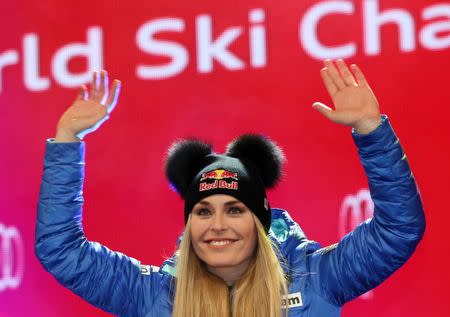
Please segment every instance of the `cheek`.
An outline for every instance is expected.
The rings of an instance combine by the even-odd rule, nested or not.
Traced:
[[[241,233],[245,238],[246,243],[245,244],[245,252],[248,256],[252,255],[257,245],[257,233],[256,228],[254,224],[247,226],[241,228]]]
[[[197,252],[200,241],[202,241],[202,236],[204,236],[205,230],[205,226],[203,223],[195,221],[194,220],[191,224],[191,229],[190,227],[191,235],[191,242],[193,246],[195,251]]]

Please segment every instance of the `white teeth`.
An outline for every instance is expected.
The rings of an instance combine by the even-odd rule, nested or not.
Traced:
[[[225,240],[221,241],[212,241],[208,244],[213,245],[224,245],[229,244],[233,241],[228,240]]]

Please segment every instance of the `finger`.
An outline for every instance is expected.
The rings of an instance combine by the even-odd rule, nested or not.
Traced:
[[[337,94],[338,89],[332,80],[330,76],[326,67],[325,67],[321,69],[320,73],[325,86],[330,96],[333,96],[336,92]]]
[[[113,82],[106,105],[107,107],[108,113],[111,113],[114,109],[118,101],[118,99],[120,94],[121,86],[121,82],[117,79],[113,81]]]
[[[343,79],[346,85],[351,86],[357,86],[356,80],[355,79],[343,59],[339,59],[336,63],[340,72],[341,72]]]
[[[100,91],[101,74],[100,74],[96,71],[94,71],[93,74],[90,92],[89,97],[89,99],[98,103],[101,103],[103,95]]]
[[[97,71],[94,71],[92,75],[92,79],[90,88],[90,92],[89,94],[90,98],[92,98],[96,96],[97,86],[98,79],[98,75]]]
[[[100,72],[100,76],[98,86],[98,91],[101,93],[103,93],[105,89],[104,80],[105,82],[105,72],[107,71],[103,70]]]
[[[108,72],[105,70],[103,70],[104,74],[104,82],[103,80],[104,88],[105,92],[108,92],[109,86],[109,81]]]
[[[329,75],[330,75],[331,79],[334,83],[338,89],[342,89],[346,87],[346,86],[333,62],[329,59],[328,59],[324,61],[325,66],[327,67]]]
[[[90,91],[91,89],[91,93],[96,90],[98,89],[98,80],[99,78],[98,73],[97,71],[93,71],[91,84]]]
[[[87,98],[87,87],[84,85],[83,84],[80,88],[76,99],[79,100],[86,100]]]
[[[362,72],[356,64],[352,64],[351,67],[352,70],[355,75],[356,79],[357,79],[359,86],[365,87],[369,87],[367,80],[366,81],[365,77]]]
[[[106,70],[102,70],[101,72],[100,85],[99,92],[102,96],[101,104],[105,104],[108,98],[108,75]]]
[[[335,113],[335,111],[329,107],[324,104],[319,102],[315,102],[314,104],[313,102],[313,108],[315,109],[320,113],[327,118],[332,121],[334,121]]]

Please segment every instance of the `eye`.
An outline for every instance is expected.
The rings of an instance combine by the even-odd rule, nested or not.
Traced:
[[[243,209],[239,207],[234,206],[229,208],[229,213],[232,214],[240,214],[244,212],[244,210]]]
[[[201,208],[196,210],[196,214],[200,216],[207,216],[211,214],[210,210],[206,208]]]

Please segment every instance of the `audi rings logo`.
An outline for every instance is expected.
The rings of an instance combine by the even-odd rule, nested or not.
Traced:
[[[370,193],[368,189],[361,189],[356,195],[352,195],[352,194],[345,196],[340,209],[339,218],[339,234],[340,238],[344,237],[346,234],[354,229],[360,224],[373,216],[374,208],[374,204],[371,198]],[[363,298],[361,299],[369,300],[373,298],[373,291],[369,291],[359,297]]]
[[[340,209],[339,220],[339,234],[341,238],[349,232],[355,228],[361,223],[367,219],[372,218],[374,209],[374,204],[371,198],[369,190],[365,189],[361,189],[356,195],[349,195],[345,196],[342,204]]]
[[[25,265],[24,252],[24,245],[19,231],[14,227],[7,227],[0,223],[0,292],[1,292],[9,288],[14,289],[18,288],[23,278]]]

